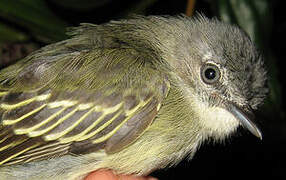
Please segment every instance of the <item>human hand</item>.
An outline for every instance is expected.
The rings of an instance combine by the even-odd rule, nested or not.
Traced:
[[[153,177],[147,176],[143,177],[130,175],[116,175],[110,170],[99,170],[94,172],[93,172],[88,175],[85,179],[86,180],[158,180],[158,179]]]

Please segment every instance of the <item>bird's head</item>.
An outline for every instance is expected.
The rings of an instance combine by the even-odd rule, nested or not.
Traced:
[[[115,35],[117,40],[135,48],[151,59],[157,58],[157,61],[152,61],[156,67],[157,64],[159,69],[165,66],[164,72],[168,72],[170,76],[174,79],[174,85],[182,89],[184,93],[184,98],[188,100],[190,105],[190,114],[195,113],[200,125],[207,135],[218,139],[222,139],[236,129],[241,124],[252,133],[262,139],[261,132],[253,121],[253,115],[252,110],[255,110],[262,102],[268,91],[266,87],[266,73],[261,56],[245,32],[236,26],[230,25],[219,21],[215,19],[209,19],[200,14],[197,18],[192,18],[183,16],[173,17],[165,17],[149,16],[145,18],[139,17],[126,21],[122,21],[118,24],[124,25],[125,30],[120,29]],[[111,27],[114,29],[118,23],[113,22]]]
[[[200,17],[194,20],[178,22],[177,28],[172,30],[175,33],[180,34],[181,38],[178,38],[176,45],[173,46],[173,52],[170,63],[174,70],[173,76],[177,77],[183,88],[185,95],[190,101],[191,107],[198,116],[201,125],[205,130],[208,135],[213,136],[219,139],[224,137],[235,130],[240,124],[257,137],[262,138],[261,132],[254,122],[252,110],[255,110],[262,102],[268,91],[266,87],[266,72],[261,58],[254,45],[244,31],[235,26],[223,23],[216,20],[210,20],[204,17]],[[184,29],[185,33],[180,33],[180,29]]]

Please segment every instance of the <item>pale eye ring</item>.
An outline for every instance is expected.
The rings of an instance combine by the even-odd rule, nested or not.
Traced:
[[[202,66],[201,71],[201,77],[204,83],[209,84],[213,84],[217,82],[220,78],[221,74],[219,69],[216,65],[212,64],[206,64]]]

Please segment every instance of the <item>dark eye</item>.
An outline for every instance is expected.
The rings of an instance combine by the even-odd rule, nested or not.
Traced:
[[[208,84],[212,84],[217,82],[220,78],[220,73],[219,68],[215,65],[211,64],[207,64],[203,66],[201,70],[201,76],[203,81]]]

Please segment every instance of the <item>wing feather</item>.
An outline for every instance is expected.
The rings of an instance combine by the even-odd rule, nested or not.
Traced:
[[[14,126],[14,130],[15,134],[19,135],[23,134],[27,134],[29,137],[33,137],[33,132],[34,134],[36,130],[48,123],[54,119],[62,113],[68,108],[64,107],[58,107],[60,108],[55,108],[51,109],[45,108],[37,115],[32,119],[30,121],[26,122],[23,121],[18,123],[15,125]],[[49,116],[45,117],[46,114],[50,114]],[[30,122],[32,123],[29,123]]]
[[[82,154],[104,148],[109,153],[116,152],[136,140],[148,127],[152,122],[160,109],[163,99],[167,96],[170,85],[167,78],[150,63],[143,61],[143,56],[132,49],[117,49],[93,50],[85,51],[81,49],[74,52],[61,47],[60,52],[53,54],[56,44],[34,54],[15,65],[17,70],[12,71],[13,67],[1,70],[0,79],[0,165],[8,165],[50,158],[70,153],[75,154]]]
[[[0,160],[0,164],[3,164],[24,153],[28,151],[37,147],[42,144],[41,141],[38,140],[38,138],[30,139],[27,138],[27,142],[26,140],[25,143],[21,143],[16,145],[15,147],[9,148],[2,151],[1,152]]]
[[[152,106],[156,111],[159,103],[158,99],[154,95],[150,95],[135,93],[137,95],[123,95],[121,101],[116,103],[104,103],[105,98],[102,99],[103,102],[91,102],[73,103],[68,100],[51,102],[49,98],[54,96],[50,92],[48,98],[42,98],[41,101],[34,97],[32,102],[8,109],[2,108],[3,113],[2,126],[3,131],[2,140],[0,144],[0,152],[3,157],[1,163],[12,164],[31,161],[66,153],[68,153],[68,150],[64,151],[56,148],[48,146],[49,142],[56,142],[68,149],[69,146],[64,145],[78,142],[87,142],[95,146],[107,141],[115,134],[130,120],[140,116],[140,112],[145,111],[145,107]],[[3,133],[6,127],[12,129],[7,133]],[[154,117],[148,119],[146,124],[150,124]],[[111,147],[115,140],[109,143],[109,149],[115,149]],[[127,145],[129,141],[128,139],[124,144]],[[73,145],[73,152],[76,152],[76,150]],[[37,95],[36,97],[44,97],[41,95]],[[38,139],[38,141],[30,141],[34,139]],[[24,145],[29,143],[31,147]],[[26,100],[21,98],[21,102]],[[13,103],[19,104],[18,101]],[[134,139],[133,136],[129,139]],[[120,144],[118,141],[116,144]]]
[[[67,154],[69,151],[69,144],[61,144],[58,142],[54,142],[52,143],[46,144],[39,146],[38,147],[23,153],[21,156],[15,157],[12,161],[8,161],[5,165],[10,165],[19,163],[23,163],[33,161],[44,159],[48,158],[47,157],[51,158],[54,157],[58,157],[62,155]]]

